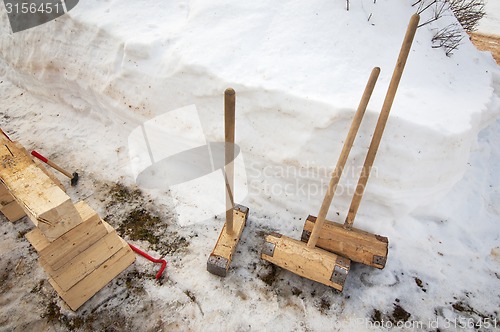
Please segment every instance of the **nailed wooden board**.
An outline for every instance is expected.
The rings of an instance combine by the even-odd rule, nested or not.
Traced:
[[[61,190],[66,191],[64,187],[58,178],[51,172],[47,170],[47,169],[42,162],[37,159],[34,159],[31,155],[20,143],[15,141],[16,142],[12,142],[18,149],[18,150],[22,152],[27,156],[32,159],[36,166],[40,168],[48,177],[52,179],[52,180]]]
[[[25,237],[30,243],[38,253],[42,250],[47,247],[51,244],[46,238],[40,231],[38,228],[34,228],[34,229],[27,233],[26,233]]]
[[[36,159],[32,160],[34,161],[35,165],[41,169],[44,174],[46,174],[59,188],[65,192],[66,192],[66,190],[64,186],[60,180],[50,171],[46,168],[42,162]]]
[[[103,221],[99,217],[96,212],[89,207],[84,201],[74,204],[84,222],[75,227],[52,242],[49,242],[39,229],[36,228],[26,235],[27,238],[33,246],[38,252],[41,259],[54,270],[57,270],[69,262],[75,257],[84,251],[108,233]]]
[[[0,143],[0,178],[9,191],[33,222],[40,230],[49,241],[53,241],[60,236],[77,225],[82,221],[69,196],[54,183],[52,179],[41,170],[26,153],[24,149],[20,149],[15,143],[4,140]]]
[[[266,254],[264,250],[261,255],[262,260],[263,259],[303,277],[316,281],[341,291],[343,290],[344,282],[350,267],[350,261],[344,258],[319,248],[309,248],[305,243],[277,234],[271,234],[266,236],[266,246],[273,247],[272,254]],[[332,282],[332,277],[338,270],[344,277],[342,281]]]
[[[385,267],[388,251],[388,238],[373,234],[353,227],[351,231],[346,229],[340,224],[325,220],[325,222],[321,230],[317,245],[319,247],[326,250],[348,258],[354,261],[381,269]],[[315,223],[316,217],[310,215],[306,220],[304,226],[304,231],[301,239],[304,243],[308,241],[307,235],[311,233]]]
[[[2,182],[0,182],[0,208],[5,206],[14,201],[14,199],[8,190]]]
[[[228,270],[238,243],[246,223],[248,216],[248,207],[239,206],[233,210],[233,234],[228,234],[226,230],[226,223],[223,227],[216,244],[212,252],[209,257],[207,264],[207,270],[212,273],[221,276],[225,276]]]
[[[45,271],[58,285],[64,292],[68,290],[81,280],[87,276],[122,248],[122,243],[121,239],[110,225],[104,222],[108,232],[109,233],[70,261],[58,270],[53,270],[43,259],[39,259]]]
[[[105,262],[80,281],[67,291],[62,290],[56,282],[51,277],[49,281],[59,295],[68,305],[71,309],[75,311],[124,270],[133,263],[135,259],[135,255],[127,243],[122,240],[122,248]]]
[[[7,219],[12,222],[14,222],[22,218],[26,215],[24,211],[19,205],[16,201],[12,201],[0,209],[0,212],[4,214]]]

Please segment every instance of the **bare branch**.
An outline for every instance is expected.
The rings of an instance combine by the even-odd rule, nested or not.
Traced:
[[[459,24],[451,24],[440,30],[436,33],[432,39],[433,48],[444,48],[446,56],[451,56],[452,52],[457,49],[464,37],[462,29]]]
[[[451,55],[453,51],[457,49],[464,37],[463,30],[470,32],[476,30],[480,19],[484,17],[485,13],[485,9],[484,0],[416,0],[411,6],[417,6],[417,13],[420,14],[427,12],[432,11],[432,15],[426,15],[427,19],[417,27],[421,27],[437,21],[448,13],[453,13],[460,25],[456,24],[451,24],[440,30],[435,34],[432,40],[433,44],[432,48],[444,48],[447,56]]]

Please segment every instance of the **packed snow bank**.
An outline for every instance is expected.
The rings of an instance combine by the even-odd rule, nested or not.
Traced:
[[[352,116],[372,67],[381,66],[382,72],[351,158],[338,209],[345,211],[359,172],[391,75],[408,20],[415,9],[406,1],[353,2],[349,12],[344,9],[344,2],[318,1],[303,3],[290,1],[270,4],[266,1],[243,2],[203,1],[152,2],[84,1],[70,12],[53,22],[12,35],[6,19],[2,19],[0,45],[2,74],[21,87],[57,102],[62,102],[72,107],[76,122],[86,117],[92,117],[117,133],[113,145],[127,147],[126,137],[139,125],[166,112],[196,104],[207,141],[222,140],[222,92],[230,85],[237,91],[237,139],[247,166],[251,206],[267,209],[269,199],[278,206],[284,204],[299,214],[313,213],[317,209],[331,169],[338,156]],[[466,43],[449,59],[441,49],[431,49],[432,29],[439,28],[439,22],[418,30],[369,185],[359,213],[377,217],[390,216],[396,218],[432,201],[447,192],[463,176],[470,150],[479,130],[494,118],[492,76],[496,68],[491,58],[476,51],[470,43]]]
[[[27,218],[13,225],[0,217],[0,330],[77,330],[76,323],[84,330],[297,330],[379,330],[394,323],[410,323],[405,330],[456,330],[459,324],[499,323],[498,311],[500,180],[497,170],[500,159],[500,120],[492,121],[500,110],[500,76],[489,55],[478,52],[466,44],[449,59],[442,50],[430,48],[430,26],[419,29],[367,191],[357,223],[361,228],[390,237],[389,259],[383,271],[354,263],[342,294],[259,259],[265,233],[274,230],[299,239],[304,217],[318,210],[329,173],[336,159],[371,68],[379,64],[383,71],[338,196],[331,213],[344,213],[384,96],[411,8],[401,0],[352,1],[349,14],[342,7],[345,2],[308,2],[306,7],[290,1],[286,5],[254,2],[245,5],[195,2],[111,1],[84,1],[57,21],[13,35],[1,19],[0,58],[1,127],[29,149],[36,148],[66,168],[78,170],[81,177],[77,187],[66,187],[73,200],[85,200],[116,227],[123,226],[131,211],[144,210],[162,219],[152,227],[163,245],[157,246],[142,239],[132,242],[154,255],[164,255],[169,263],[163,285],[152,281],[157,268],[142,258],[73,314],[48,284],[36,254],[22,235],[34,226]],[[168,150],[179,148],[194,137],[200,145],[222,139],[222,92],[229,85],[237,89],[237,138],[247,171],[250,196],[243,203],[250,208],[249,219],[226,279],[206,272],[206,260],[221,230],[221,213],[195,225],[178,226],[173,201],[165,187],[136,198],[135,186],[122,187],[135,195],[117,200],[114,182],[133,183],[129,141],[143,124],[149,140],[149,125],[159,123],[179,109],[197,110],[204,139],[195,131],[180,132],[178,141],[163,141]],[[183,197],[191,203],[200,197],[209,202],[213,187]],[[169,129],[172,134],[189,127],[178,123]],[[433,199],[433,204],[415,208]]]
[[[486,15],[480,20],[478,28],[478,32],[489,34],[500,35],[500,18],[497,13],[500,13],[500,2],[493,0],[486,0],[485,3],[485,7]]]

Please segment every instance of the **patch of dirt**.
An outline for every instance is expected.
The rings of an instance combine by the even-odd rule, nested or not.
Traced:
[[[370,320],[375,323],[382,323],[383,318],[383,315],[381,311],[377,309],[374,309],[372,312],[371,317],[370,315]]]
[[[125,277],[125,285],[127,289],[133,293],[138,295],[146,293],[145,292],[143,279],[144,281],[146,274],[135,270],[128,272]]]
[[[41,314],[41,318],[43,318],[53,325],[58,324],[65,326],[67,330],[71,331],[83,329],[81,328],[86,327],[86,331],[90,327],[93,321],[91,318],[88,319],[76,316],[74,317],[70,317],[62,313],[60,308],[53,298],[45,307],[45,311]]]
[[[110,184],[106,183],[103,184],[101,202],[104,203],[107,214],[103,219],[112,225],[117,231],[119,235],[134,241],[146,241],[150,243],[150,249],[160,252],[162,256],[172,254],[180,250],[188,247],[190,243],[187,237],[179,234],[177,227],[168,214],[164,213],[159,213],[152,200],[138,188],[133,186],[127,186],[119,182]]]
[[[292,290],[292,294],[295,296],[299,296],[301,295],[303,291],[300,289],[296,287],[293,287]]]
[[[453,309],[458,312],[467,314],[471,316],[475,315],[483,319],[488,317],[489,316],[478,311],[471,307],[468,303],[462,301],[458,301],[454,303],[453,302],[452,307]]]
[[[424,286],[424,284],[422,280],[417,277],[415,277],[415,281],[418,287],[420,287],[423,292],[427,292],[427,290]]]
[[[197,300],[196,296],[189,290],[185,290],[184,293],[194,304],[196,304],[202,315],[203,317],[204,315],[204,313],[199,302]]]
[[[277,276],[279,272],[278,268],[273,264],[268,264],[266,273],[258,274],[258,277],[265,283],[270,286],[272,286],[276,280]]]
[[[140,200],[143,196],[142,191],[138,188],[131,188],[124,185],[118,182],[119,183],[114,183],[111,187],[108,192],[112,199],[108,206],[108,207],[117,204],[129,203]]]
[[[160,237],[157,235],[155,235],[155,231],[161,223],[161,221],[159,217],[151,215],[150,211],[140,208],[136,208],[127,215],[125,219],[122,223],[117,230],[119,233],[129,237],[130,239],[139,241],[140,240],[145,240],[152,244],[154,248],[160,242]]]
[[[470,34],[470,38],[472,42],[479,50],[484,51],[488,51],[492,53],[493,57],[500,66],[500,36],[495,35],[491,35],[474,32]]]
[[[13,271],[14,267],[11,261],[9,260],[6,265],[6,267],[4,271],[0,272],[0,290],[1,292],[5,292],[9,290],[12,286],[11,281],[11,273],[9,272]]]
[[[449,302],[446,305],[437,307],[433,310],[437,319],[443,319],[450,322],[459,330],[469,329],[473,328],[479,331],[488,331],[493,327],[498,327],[499,312],[495,310],[491,313],[483,312],[471,306],[468,300],[473,295],[467,292],[459,298],[455,297]],[[452,309],[453,313],[450,317],[449,310]],[[445,312],[449,312],[446,315]]]
[[[331,303],[329,299],[325,298],[321,298],[320,303],[319,309],[321,313],[325,315],[328,314],[328,313],[330,309],[332,304]]]
[[[43,285],[44,287],[45,281],[43,278],[42,281],[41,279],[37,285],[36,283],[36,286],[32,288],[33,289],[29,292],[32,293],[37,293],[41,292]]]
[[[378,309],[374,308],[370,317],[370,320],[375,323],[382,323],[390,321],[395,326],[400,322],[404,323],[408,321],[412,314],[405,310],[402,306],[398,304],[399,300],[397,298],[395,303],[393,305],[393,309],[391,313],[385,313]]]
[[[395,304],[394,307],[394,309],[391,316],[392,319],[390,320],[394,323],[401,322],[406,322],[410,318],[411,314],[404,309],[404,308],[397,304]]]
[[[51,290],[50,293],[40,293],[40,306],[45,309],[41,312],[40,317],[48,322],[57,331],[129,331],[146,330],[150,331],[154,321],[147,321],[155,310],[154,305],[149,301],[144,299],[146,292],[144,288],[144,281],[146,278],[146,274],[133,268],[125,273],[116,278],[104,288],[113,295],[104,298],[101,302],[91,301],[76,312],[71,311],[64,306],[59,305],[61,302],[55,291]],[[39,293],[39,288],[44,287],[42,282],[31,291]],[[136,321],[136,316],[142,317]],[[136,326],[142,323],[142,326]]]
[[[195,295],[189,290],[185,290],[184,292],[186,295],[191,301],[196,303],[197,300]]]

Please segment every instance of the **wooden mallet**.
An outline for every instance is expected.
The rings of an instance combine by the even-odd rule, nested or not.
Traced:
[[[234,186],[234,170],[235,148],[235,91],[231,88],[225,89],[224,101],[225,139],[225,160],[223,173],[225,182],[226,200],[226,220],[222,230],[215,246],[207,261],[207,270],[211,273],[225,278],[228,271],[235,251],[248,217],[248,207],[234,204],[233,190]]]
[[[317,221],[314,226],[313,232],[314,236],[310,236],[309,240],[306,244],[300,241],[274,233],[266,236],[265,241],[265,246],[262,252],[261,258],[301,276],[321,283],[334,288],[340,291],[343,290],[344,284],[348,273],[350,269],[350,260],[342,256],[329,252],[318,247],[316,245],[337,186],[344,168],[369,100],[380,72],[380,68],[374,68],[371,73],[370,77],[363,94],[361,101],[355,114],[350,128],[342,149],[340,156],[329,183],[328,189],[320,209]]]
[[[362,197],[365,189],[390,111],[415,34],[419,20],[419,14],[414,14],[411,18],[388,89],[368,151],[360,177],[344,225],[329,221],[323,222],[319,217],[308,216],[303,229],[302,242],[309,242],[318,239],[318,247],[346,257],[357,262],[381,269],[385,267],[388,253],[388,238],[361,230],[352,227]],[[317,230],[318,221],[322,226],[321,231]]]
[[[75,172],[72,174],[56,164],[47,158],[37,152],[37,151],[33,150],[31,153],[32,155],[48,165],[60,172],[69,178],[71,182],[71,186],[75,186],[77,183],[79,179],[79,175]]]

